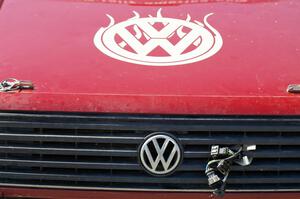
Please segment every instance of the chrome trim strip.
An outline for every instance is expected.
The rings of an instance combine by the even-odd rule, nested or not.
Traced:
[[[55,189],[76,190],[81,190],[83,191],[88,190],[93,191],[91,190],[106,191],[116,191],[145,192],[181,192],[191,193],[199,192],[201,193],[210,192],[212,191],[208,189],[196,190],[198,189],[183,190],[185,189],[180,190],[176,189],[146,189],[116,188],[104,188],[98,187],[100,188],[84,187],[65,186],[61,186],[41,185],[29,185],[31,184],[26,185],[14,184],[4,183],[0,183],[0,187],[23,188],[29,188],[50,189]],[[257,192],[261,192],[259,193],[266,192],[300,192],[300,189],[272,189],[254,190],[256,189],[250,190],[246,190],[248,189],[242,190],[231,190],[229,189],[225,191],[227,192],[236,193],[244,193],[251,192],[249,193]]]

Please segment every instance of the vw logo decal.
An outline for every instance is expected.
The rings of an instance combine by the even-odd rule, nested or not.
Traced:
[[[119,60],[135,64],[154,66],[170,66],[187,64],[202,61],[216,54],[221,48],[223,44],[222,38],[219,32],[208,23],[208,19],[213,13],[207,14],[204,18],[203,23],[197,20],[192,20],[190,15],[188,13],[185,20],[181,19],[163,17],[160,10],[159,10],[156,17],[150,15],[147,17],[140,17],[140,14],[134,11],[135,16],[127,20],[115,24],[115,19],[109,15],[110,23],[107,27],[101,27],[96,34],[94,38],[94,43],[96,47],[106,55]]]
[[[182,151],[180,146],[177,140],[170,135],[165,133],[155,133],[147,137],[144,142],[141,146],[139,152],[139,156],[140,162],[144,169],[149,173],[153,175],[159,176],[168,175],[174,172],[181,162],[182,158]]]

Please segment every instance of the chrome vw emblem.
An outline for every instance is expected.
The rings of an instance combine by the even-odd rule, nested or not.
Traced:
[[[182,156],[182,152],[180,147],[178,143],[174,138],[167,134],[157,134],[150,135],[140,147],[139,155],[140,161],[145,170],[149,173],[153,175],[167,175],[173,173],[178,166],[181,162]]]
[[[192,20],[190,15],[188,13],[185,20],[181,19],[167,17],[163,17],[160,9],[155,16],[141,17],[140,14],[134,11],[135,16],[127,20],[116,23],[113,16],[107,15],[110,19],[110,23],[107,27],[103,27],[98,30],[94,38],[94,43],[96,47],[106,55],[119,60],[136,64],[155,66],[170,66],[188,64],[204,60],[216,54],[221,48],[223,44],[222,36],[220,34],[215,28],[208,23],[208,19],[213,13],[207,14],[204,18],[203,23],[197,20]]]

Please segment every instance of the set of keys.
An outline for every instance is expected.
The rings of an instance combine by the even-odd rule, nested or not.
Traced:
[[[0,83],[0,92],[20,91],[26,89],[33,90],[34,88],[34,86],[32,82],[31,81],[27,81],[19,80],[12,78],[10,78],[5,80]]]

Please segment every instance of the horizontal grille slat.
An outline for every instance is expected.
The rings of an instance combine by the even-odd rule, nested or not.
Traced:
[[[182,191],[208,191],[207,178],[204,173],[206,164],[210,157],[210,149],[212,145],[218,145],[232,147],[238,145],[256,145],[257,150],[243,153],[254,158],[251,165],[247,167],[233,166],[228,181],[228,189],[235,191],[245,191],[254,190],[259,191],[278,190],[291,191],[300,190],[300,116],[204,116],[172,115],[143,115],[109,114],[59,113],[24,112],[0,112],[0,184],[10,186],[23,186],[40,185],[44,187],[54,186],[63,188],[102,189],[159,190]],[[155,132],[167,132],[177,138],[183,149],[183,162],[172,175],[162,177],[150,176],[139,163],[139,150],[146,137]]]
[[[32,123],[31,124],[24,122],[13,122],[9,121],[1,122],[0,120],[0,127],[9,127],[28,128],[32,127],[37,128],[46,128],[50,126],[55,129],[63,129],[76,128],[89,129],[112,130],[139,130],[162,131],[177,131],[175,130],[182,131],[242,131],[246,130],[250,132],[261,131],[267,132],[270,131],[286,131],[297,132],[300,126],[295,127],[279,126],[263,126],[258,129],[251,126],[245,125],[241,126],[219,125],[221,126],[215,125],[194,125],[192,124],[188,126],[183,124],[182,125],[178,124],[163,124],[159,125],[147,124],[140,124],[132,126],[130,122],[120,125],[116,125],[112,123],[98,124],[100,123],[82,124],[72,123],[68,124],[60,123],[48,123],[44,122]]]
[[[300,171],[300,168],[298,163],[287,163],[281,164],[277,163],[275,164],[267,164],[251,165],[247,167],[244,168],[239,166],[234,166],[232,167],[232,171],[275,171],[279,170],[284,171]],[[204,172],[205,170],[205,164],[199,164],[197,165],[182,165],[181,168],[178,169],[181,171],[200,171]]]
[[[111,115],[101,115],[103,116],[80,114],[75,115],[73,114],[68,115],[64,114],[44,114],[34,113],[30,114],[26,113],[0,113],[0,127],[46,128],[50,126],[54,129],[64,129],[73,128],[116,130],[132,130],[173,131],[171,130],[180,131],[234,131],[263,132],[274,131],[278,132],[283,131],[299,132],[300,124],[300,119],[296,116],[280,116],[276,117],[270,116],[259,117],[239,116],[222,116],[218,117],[214,116],[160,116],[156,115],[154,116],[136,115],[132,116],[124,115],[119,115],[115,116]]]
[[[62,168],[66,168],[89,169],[103,169],[108,170],[112,169],[119,170],[142,170],[141,166],[137,163],[112,163],[106,162],[108,163],[98,162],[83,162],[69,161],[71,162],[63,161],[44,161],[32,160],[4,159],[0,159],[0,166],[16,166],[31,167]],[[271,164],[256,164],[243,168],[244,167],[234,166],[232,167],[232,171],[274,171],[278,170],[285,171],[300,171],[299,163],[286,163],[282,164],[276,163]],[[206,166],[204,163],[198,164],[184,164],[177,170],[182,171],[204,171]]]
[[[89,149],[80,149],[60,148],[49,148],[29,147],[25,147],[5,146],[0,146],[0,152],[7,153],[23,153],[40,154],[44,154],[65,155],[74,155],[101,156],[114,156],[123,157],[121,156],[130,157],[135,157],[137,153],[136,151],[132,150],[109,150]]]
[[[14,134],[0,133],[0,139],[7,140],[11,140],[32,141],[38,141],[59,142],[74,142],[95,143],[118,143],[137,144],[143,141],[144,138],[142,137],[126,136],[128,137],[114,136],[77,136],[59,135],[43,134],[45,135],[27,134]]]
[[[241,138],[221,138],[223,137],[215,138],[200,138],[178,139],[184,144],[209,144],[213,143],[223,145],[232,145],[236,143],[240,143],[252,145],[252,144],[263,145],[300,145],[299,141],[300,137],[300,136],[298,137],[294,138],[275,138],[277,137],[270,139],[269,137],[263,138],[265,137],[257,138],[247,138],[249,137]]]
[[[112,163],[106,162],[108,163],[86,162],[78,162],[74,161],[70,162],[62,161],[47,161],[27,160],[6,159],[0,159],[0,166],[15,166],[32,167],[63,168],[67,168],[88,169],[104,169],[108,170],[112,169],[123,170],[142,170],[139,164],[127,163]]]
[[[14,179],[27,179],[50,180],[58,180],[65,181],[66,179],[75,181],[100,182],[111,182],[134,183],[164,183],[177,184],[183,181],[187,183],[196,184],[207,184],[207,179],[203,177],[198,176],[188,177],[184,177],[184,176],[176,178],[177,177],[164,178],[160,178],[144,176],[140,178],[137,178],[133,176],[124,176],[112,177],[108,175],[74,175],[56,174],[34,173],[5,172],[0,171],[0,175],[5,178]],[[296,176],[295,177],[291,176],[275,177],[270,176],[268,177],[260,177],[260,184],[270,183],[274,183],[274,178],[279,183],[300,183],[300,179]],[[249,183],[257,183],[257,178],[248,177],[236,178],[232,177],[227,181],[232,184]]]
[[[66,179],[76,181],[99,182],[106,182],[139,183],[168,183],[175,184],[182,183],[180,182],[184,181],[187,183],[202,183],[200,184],[206,183],[206,178],[202,177],[197,178],[193,177],[187,177],[183,176],[178,178],[173,177],[169,178],[161,178],[145,176],[145,175],[138,177],[136,177],[132,175],[120,175],[116,177],[113,177],[109,175],[103,175],[105,174],[99,175],[94,174],[92,175],[73,175],[57,174],[35,173],[30,173],[8,172],[1,172],[0,170],[0,176],[11,179],[35,179],[42,180],[40,179],[47,180],[60,180],[65,181]]]
[[[251,157],[258,158],[299,158],[300,160],[300,150],[288,151],[280,150],[260,150],[262,151],[250,152],[251,151],[243,153],[246,155],[250,155]],[[210,152],[198,151],[187,151],[185,152],[184,153],[186,158],[209,158],[210,156]]]

